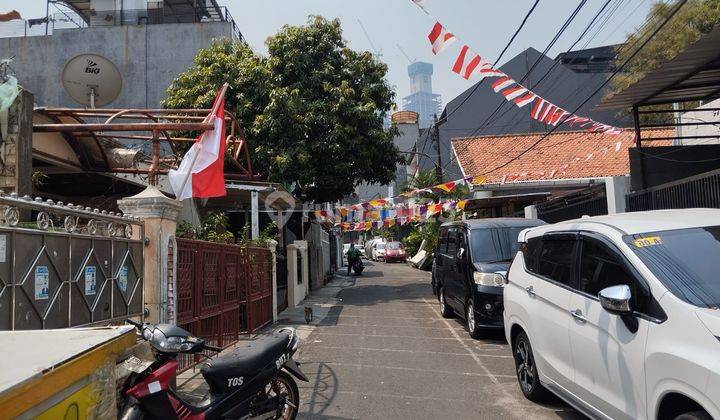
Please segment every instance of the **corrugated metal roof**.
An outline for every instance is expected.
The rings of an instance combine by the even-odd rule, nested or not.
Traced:
[[[646,74],[644,78],[622,91],[604,100],[598,105],[597,109],[625,108],[637,105],[643,105],[662,104],[695,100],[707,100],[720,97],[720,36],[720,24],[671,60],[666,62],[657,69]]]

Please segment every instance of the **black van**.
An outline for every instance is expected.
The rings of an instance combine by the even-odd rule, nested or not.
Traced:
[[[515,218],[494,218],[492,219],[477,219],[446,223],[440,227],[437,247],[435,251],[432,272],[432,287],[440,302],[441,313],[445,317],[451,317],[454,313],[461,314],[466,320],[467,329],[472,338],[478,338],[483,328],[503,328],[503,306],[502,299],[505,276],[510,264],[518,249],[518,234],[524,229],[546,224],[542,220]]]

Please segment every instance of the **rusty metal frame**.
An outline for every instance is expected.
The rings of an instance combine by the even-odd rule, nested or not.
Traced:
[[[160,158],[160,141],[167,142],[175,154],[175,143],[186,142],[196,142],[195,138],[172,135],[179,132],[200,132],[213,129],[213,124],[205,121],[212,110],[208,109],[115,109],[35,108],[36,112],[55,122],[33,124],[33,131],[39,133],[60,132],[76,153],[83,158],[88,167],[82,168],[90,172],[97,172],[147,174],[151,185],[157,185],[157,175],[166,173],[178,164],[177,158],[172,162]],[[232,169],[225,174],[228,179],[241,180],[259,180],[259,175],[254,173],[245,134],[234,115],[226,110],[225,114],[228,130],[226,141],[229,147],[226,157],[229,161]],[[113,167],[107,156],[105,146],[121,144],[118,139],[128,139],[152,142],[151,164],[149,169]],[[97,167],[91,164],[77,137],[79,133],[91,135],[101,151],[106,167]],[[62,119],[73,119],[78,123],[61,123]],[[104,119],[104,122],[86,122],[86,119],[99,120]],[[114,122],[122,119],[132,119],[134,122]],[[139,132],[149,132],[150,136],[137,134]]]

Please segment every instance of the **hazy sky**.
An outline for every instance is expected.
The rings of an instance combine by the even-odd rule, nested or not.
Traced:
[[[489,61],[494,61],[513,33],[532,4],[534,0],[507,0],[502,2],[485,0],[425,0],[428,11],[458,37],[460,42],[440,56],[433,56],[426,36],[434,23],[434,18],[426,15],[409,0],[218,0],[221,5],[227,6],[244,35],[255,50],[264,54],[264,40],[285,24],[303,24],[311,13],[341,20],[345,37],[352,48],[375,51],[389,67],[389,82],[396,87],[398,103],[409,93],[408,61],[400,51],[398,45],[414,60],[431,62],[435,66],[433,80],[435,92],[441,94],[445,104],[472,84],[450,71],[455,53],[463,41]],[[529,47],[542,51],[581,0],[542,0],[525,26],[501,60],[501,64]],[[627,33],[643,23],[647,12],[653,0],[612,0],[609,9],[617,5],[617,11],[607,21],[599,33],[590,32],[585,39],[590,39],[589,47],[621,42]],[[549,54],[553,58],[571,45],[606,0],[589,0]],[[45,16],[45,0],[0,0],[0,11],[18,10],[25,19]],[[576,49],[586,44],[584,39]],[[367,30],[368,36],[363,32],[362,25]]]

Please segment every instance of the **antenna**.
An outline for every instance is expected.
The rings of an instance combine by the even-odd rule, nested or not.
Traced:
[[[81,54],[68,61],[63,69],[61,80],[66,91],[74,101],[91,108],[104,106],[114,101],[120,94],[122,87],[122,77],[116,66],[105,57],[95,54]]]
[[[380,54],[371,39],[363,24],[359,18],[357,20],[369,43],[370,43],[371,47],[376,55],[380,55]]]
[[[396,44],[397,47],[400,51],[403,54],[410,64],[414,63],[416,60],[410,58],[408,55],[402,48],[399,44]]]

